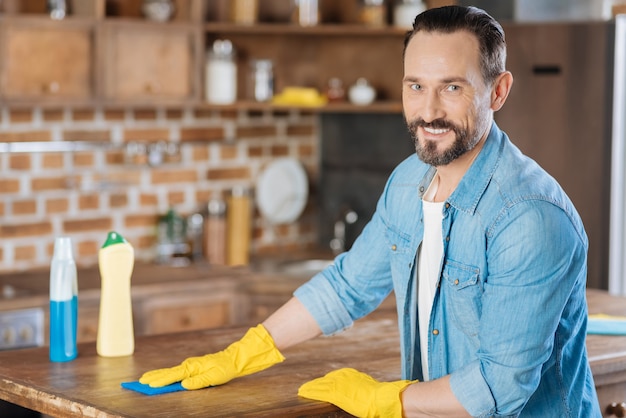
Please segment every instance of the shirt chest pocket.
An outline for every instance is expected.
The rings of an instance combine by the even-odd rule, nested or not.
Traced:
[[[482,299],[482,287],[479,278],[479,269],[453,261],[447,260],[443,267],[441,293],[444,310],[444,315],[450,315],[450,324],[469,336],[476,336],[478,332],[481,313]]]
[[[410,236],[407,234],[392,228],[388,228],[385,232],[385,239],[391,267],[394,277],[405,277],[410,272],[415,260],[415,251],[411,246]]]

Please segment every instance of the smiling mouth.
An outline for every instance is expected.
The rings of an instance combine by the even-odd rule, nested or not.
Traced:
[[[448,132],[451,130],[448,128],[437,128],[439,129],[428,127],[423,127],[423,128],[427,133],[435,135],[440,135]]]

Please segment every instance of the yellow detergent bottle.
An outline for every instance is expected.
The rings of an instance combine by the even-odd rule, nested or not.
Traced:
[[[130,281],[134,265],[134,248],[120,235],[113,231],[108,234],[107,239],[99,252],[99,267],[101,278],[101,293],[97,342],[97,353],[104,357],[130,356],[134,351],[134,337],[130,285]]]

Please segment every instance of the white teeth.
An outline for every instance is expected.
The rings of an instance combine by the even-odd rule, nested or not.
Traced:
[[[424,127],[424,130],[429,133],[437,135],[445,133],[449,131],[449,129],[436,129],[432,128]]]

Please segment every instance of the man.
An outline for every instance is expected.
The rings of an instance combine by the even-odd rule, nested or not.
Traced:
[[[493,121],[493,114],[503,106],[513,83],[512,75],[505,69],[506,49],[502,27],[481,9],[452,6],[425,11],[416,18],[413,30],[407,34],[404,56],[403,105],[407,124],[415,142],[416,152],[394,170],[378,203],[375,214],[349,252],[337,256],[335,263],[297,290],[294,297],[267,320],[220,353],[188,359],[178,366],[146,373],[140,381],[156,386],[182,380],[185,387],[192,389],[225,383],[230,379],[264,369],[284,359],[280,351],[318,335],[336,333],[376,308],[393,289],[395,293],[400,331],[403,381],[381,383],[353,369],[341,369],[301,386],[300,396],[331,402],[357,416],[594,417],[601,416],[586,353],[586,256],[588,243],[581,220],[560,186],[533,161],[522,155]]]

